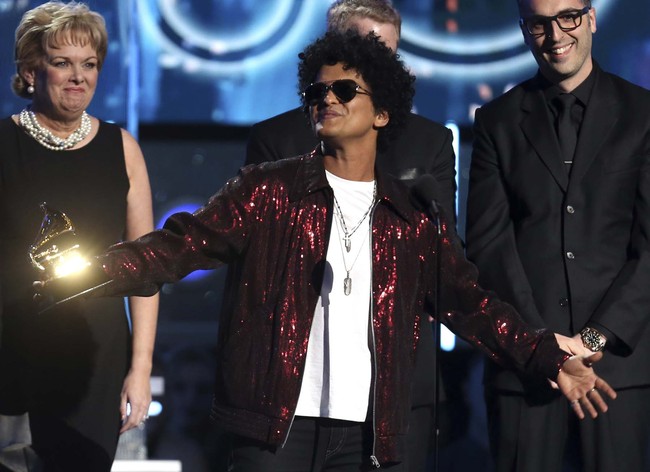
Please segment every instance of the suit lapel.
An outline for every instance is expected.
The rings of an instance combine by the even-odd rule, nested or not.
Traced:
[[[578,184],[587,172],[620,115],[620,104],[616,101],[615,91],[606,73],[600,72],[597,77],[589,104],[586,109],[578,138],[571,179],[574,184]]]
[[[521,124],[522,130],[534,149],[545,165],[559,186],[566,191],[568,184],[568,176],[564,167],[557,138],[552,122],[551,115],[542,92],[536,87],[527,90],[522,102],[522,109],[525,115]]]

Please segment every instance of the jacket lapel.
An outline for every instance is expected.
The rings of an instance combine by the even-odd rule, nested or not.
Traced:
[[[568,176],[564,166],[556,134],[553,128],[551,115],[542,92],[537,87],[533,86],[528,88],[522,102],[522,110],[525,114],[521,124],[522,131],[557,183],[561,187],[563,191],[566,191],[568,184]]]
[[[578,138],[571,179],[574,184],[578,184],[587,172],[620,115],[620,104],[616,101],[615,91],[607,75],[601,72],[597,76],[589,104],[586,109]]]

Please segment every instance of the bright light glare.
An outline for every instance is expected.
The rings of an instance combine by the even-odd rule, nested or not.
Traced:
[[[163,410],[163,405],[158,401],[152,401],[150,404],[148,412],[148,416],[150,417],[157,416],[161,414]]]
[[[83,270],[89,266],[90,262],[80,254],[74,251],[67,254],[60,255],[54,263],[53,271],[55,278],[65,277]]]
[[[456,342],[456,337],[446,326],[442,325],[441,334],[441,348],[445,351],[451,351],[455,348]]]

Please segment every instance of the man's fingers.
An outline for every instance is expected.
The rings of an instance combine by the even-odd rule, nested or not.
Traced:
[[[616,399],[617,395],[616,392],[606,381],[599,377],[595,383],[595,387],[599,392],[601,394],[605,394],[612,399]]]
[[[600,352],[596,352],[590,355],[583,358],[583,362],[587,367],[591,367],[593,363],[600,361],[603,357],[603,353],[601,350]]]
[[[585,418],[585,411],[593,418],[597,418],[598,414],[588,397],[584,396],[577,400],[571,401],[570,404],[575,413],[581,420]]]
[[[584,419],[585,416],[583,411],[579,400],[574,400],[569,402],[571,407],[576,415],[577,415],[579,419]]]
[[[604,393],[614,400],[616,397],[616,393],[606,382],[599,378],[596,384],[597,384],[578,400],[569,401],[570,405],[574,412],[580,419],[584,419],[585,415],[585,412],[593,418],[597,417],[599,411],[603,413],[608,412],[608,406],[603,396]]]
[[[608,405],[602,397],[599,391],[595,388],[588,392],[587,397],[591,402],[599,411],[605,413],[608,409]]]
[[[592,418],[596,418],[598,414],[597,408],[604,412],[607,410],[607,405],[600,396],[596,389],[594,388],[585,395],[581,400],[581,404],[585,410],[589,413]]]

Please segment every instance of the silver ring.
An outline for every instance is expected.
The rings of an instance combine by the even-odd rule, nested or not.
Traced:
[[[596,387],[593,387],[588,393],[587,391],[587,395],[592,393],[596,391],[597,390]]]
[[[573,406],[575,406],[579,404],[579,400],[572,400],[574,401],[570,401],[570,405]]]

